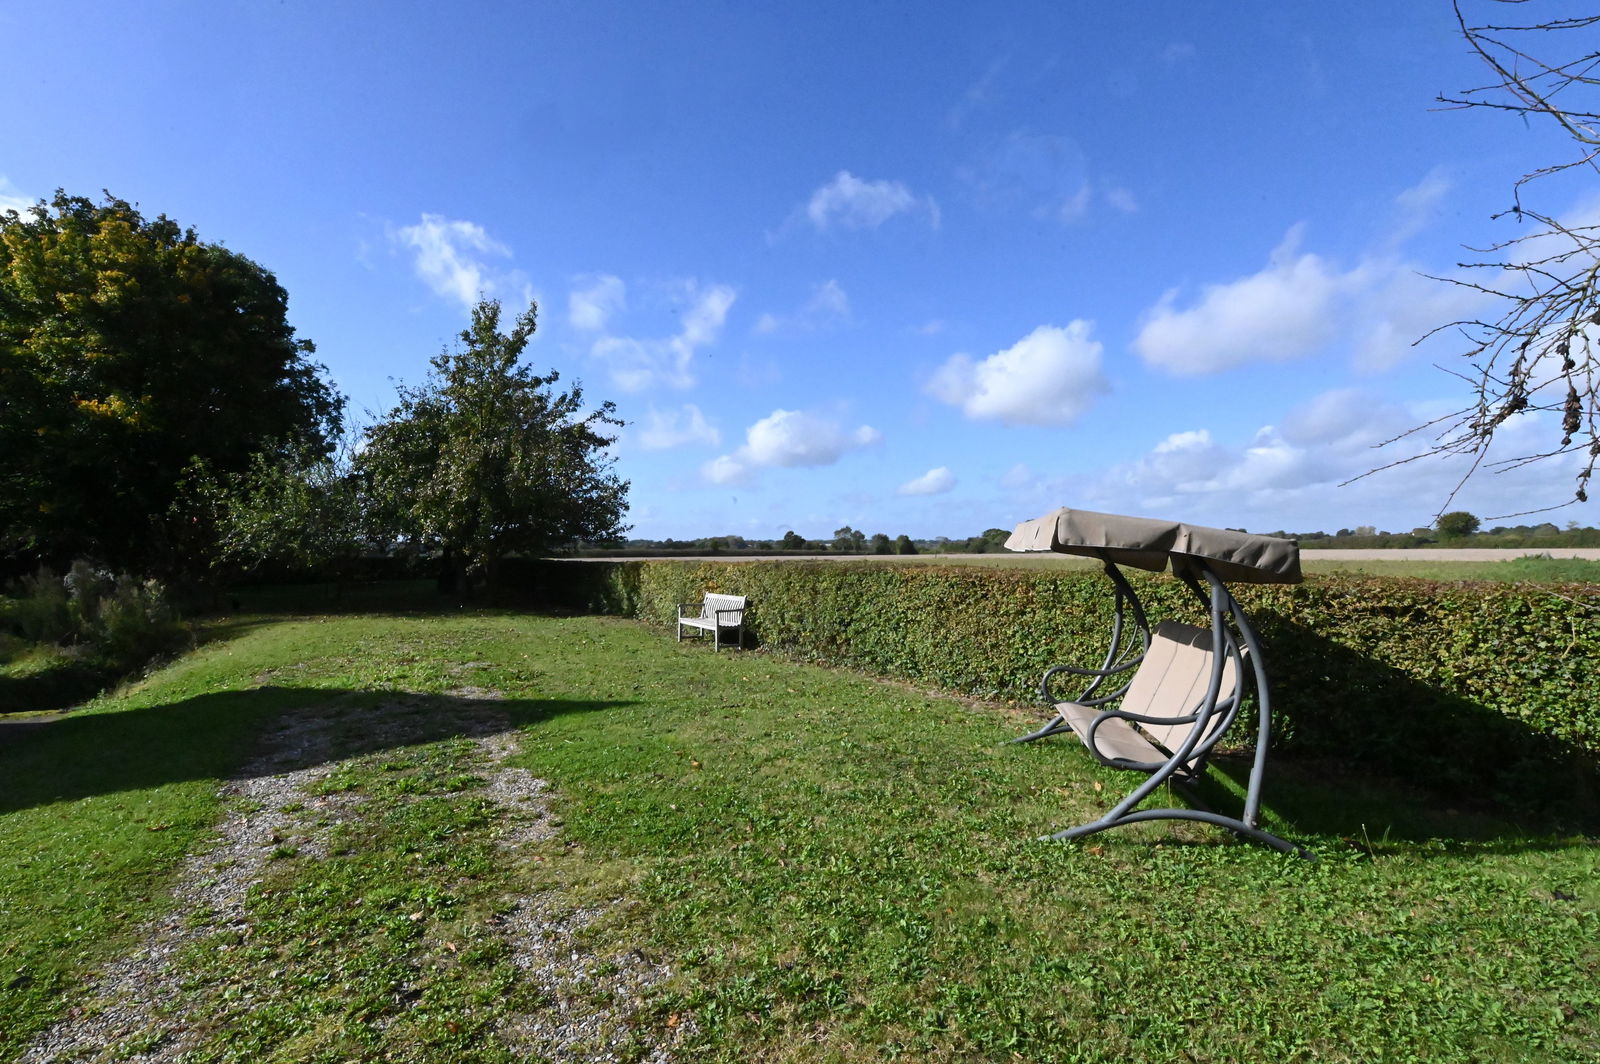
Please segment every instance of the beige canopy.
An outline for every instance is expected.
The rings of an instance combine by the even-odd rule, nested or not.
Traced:
[[[1151,571],[1163,571],[1170,560],[1174,573],[1181,575],[1192,567],[1189,558],[1201,558],[1223,581],[1265,583],[1300,583],[1299,546],[1291,540],[1162,520],[1063,508],[1018,525],[1006,542],[1006,548],[1015,551],[1049,551],[1098,558]]]

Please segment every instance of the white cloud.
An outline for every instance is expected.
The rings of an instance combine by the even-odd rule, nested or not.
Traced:
[[[1087,181],[1073,194],[1057,203],[1039,208],[1035,213],[1038,217],[1051,218],[1063,222],[1072,222],[1080,220],[1087,215],[1092,199],[1093,187]]]
[[[979,79],[967,88],[962,97],[947,113],[947,123],[952,130],[959,131],[968,116],[976,110],[991,106],[1000,96],[996,86],[1002,73],[1010,61],[1010,57],[1003,55],[992,62]]]
[[[836,280],[831,279],[814,287],[811,298],[793,315],[762,313],[752,330],[755,334],[767,335],[783,332],[810,332],[849,320],[851,313],[850,301],[847,294]]]
[[[1087,216],[1094,201],[1095,183],[1090,179],[1086,156],[1078,142],[1071,136],[1053,133],[1039,134],[1016,131],[988,149],[974,163],[959,170],[960,176],[971,186],[981,204],[1009,211],[1024,211],[1038,219],[1071,224]]]
[[[941,466],[931,469],[924,474],[897,487],[897,493],[901,495],[930,495],[941,494],[949,491],[956,485],[956,476],[946,467]]]
[[[806,314],[830,318],[848,318],[851,312],[850,302],[847,295],[836,280],[830,279],[817,287],[805,308]]]
[[[417,225],[403,227],[393,232],[393,241],[415,252],[414,266],[418,276],[438,295],[457,302],[469,309],[482,297],[494,297],[508,294],[513,290],[522,298],[531,302],[531,293],[524,278],[514,271],[499,271],[489,264],[488,259],[511,257],[511,249],[491,237],[483,226],[469,221],[451,220],[439,215],[425,213]]]
[[[694,385],[693,358],[699,350],[716,342],[737,294],[733,288],[719,284],[704,286],[695,281],[681,281],[672,286],[672,302],[682,308],[678,333],[664,338],[637,338],[608,332],[614,313],[626,306],[626,287],[620,280],[606,275],[595,285],[573,292],[569,299],[569,313],[575,324],[602,333],[591,343],[591,355],[605,363],[614,382],[626,391],[635,392],[658,386],[682,389]]]
[[[1398,216],[1394,230],[1387,237],[1388,246],[1396,247],[1425,227],[1437,215],[1440,205],[1454,186],[1441,169],[1435,168],[1416,185],[1404,190],[1394,198]]]
[[[791,468],[833,465],[847,452],[871,446],[881,441],[882,434],[866,424],[850,430],[836,420],[816,413],[778,409],[747,428],[745,444],[732,454],[721,456],[702,468],[706,478],[716,483],[737,483],[747,481],[758,468],[778,467]]]
[[[6,175],[0,173],[0,214],[13,209],[21,215],[30,208],[36,205],[37,200],[24,196],[20,189],[12,183]]]
[[[621,279],[612,275],[598,275],[587,288],[575,289],[569,294],[569,321],[575,329],[588,332],[603,332],[613,314],[626,309],[626,286]]]
[[[1016,463],[1007,470],[1000,479],[1000,485],[1004,488],[1013,491],[1025,490],[1034,488],[1039,480],[1038,474],[1025,463]]]
[[[1106,189],[1104,194],[1108,203],[1116,209],[1127,214],[1136,213],[1139,209],[1139,204],[1131,191],[1122,187],[1114,186]]]
[[[677,410],[663,412],[651,406],[636,434],[640,446],[647,450],[663,450],[691,444],[715,446],[721,442],[721,436],[715,427],[709,424],[700,408],[694,404],[685,404]]]
[[[1398,256],[1396,248],[1425,224],[1452,187],[1437,170],[1395,197],[1395,223],[1370,255],[1349,268],[1337,268],[1319,255],[1299,251],[1303,225],[1292,227],[1262,270],[1230,282],[1207,285],[1189,306],[1180,306],[1178,290],[1169,290],[1146,314],[1132,347],[1149,364],[1179,376],[1217,373],[1254,362],[1294,360],[1338,344],[1359,372],[1384,372],[1414,355],[1419,343],[1433,331],[1456,320],[1472,320],[1488,298],[1480,292],[1427,275],[1432,272]],[[1520,249],[1535,254],[1547,249],[1541,246]],[[1485,285],[1496,288],[1498,279],[1490,277]]]
[[[722,455],[707,463],[702,468],[702,474],[710,482],[723,485],[733,485],[749,483],[755,473],[750,465],[731,455]]]
[[[1276,425],[1263,425],[1244,445],[1223,444],[1205,427],[1175,432],[1156,442],[1145,454],[1078,482],[1040,477],[1025,469],[1014,470],[1002,483],[1016,501],[1035,505],[1042,491],[1054,506],[1063,498],[1085,508],[1181,519],[1222,526],[1308,531],[1370,524],[1396,532],[1428,524],[1440,508],[1462,508],[1483,516],[1510,514],[1569,496],[1574,472],[1570,459],[1500,475],[1482,475],[1445,506],[1470,461],[1462,456],[1426,458],[1353,480],[1363,474],[1422,452],[1432,441],[1428,434],[1395,439],[1441,412],[1440,404],[1400,404],[1359,389],[1336,389],[1285,413]],[[1549,416],[1523,416],[1506,423],[1511,435],[1496,444],[1501,456],[1528,453],[1538,432],[1550,429]]]
[[[779,409],[748,428],[746,450],[752,461],[764,466],[816,466],[833,464],[846,451],[875,444],[882,435],[868,425],[847,431],[838,422],[810,413]]]
[[[1150,312],[1134,341],[1134,349],[1148,363],[1182,376],[1213,373],[1253,361],[1282,361],[1304,356],[1330,341],[1336,333],[1341,281],[1317,255],[1296,253],[1302,227],[1295,226],[1273,254],[1267,268],[1231,283],[1207,285],[1199,301],[1188,308],[1177,309],[1177,291],[1168,291]]]
[[[1430,332],[1453,321],[1476,316],[1472,311],[1486,302],[1488,298],[1474,289],[1451,284],[1426,275],[1409,263],[1388,260],[1365,263],[1345,275],[1354,300],[1347,331],[1352,343],[1353,365],[1359,370],[1370,373],[1387,370],[1412,357],[1420,340]]]
[[[831,181],[815,190],[804,207],[804,215],[816,229],[823,231],[835,228],[852,229],[875,229],[897,214],[926,210],[935,229],[939,223],[939,209],[932,197],[917,198],[902,182],[886,180],[866,181],[845,170],[840,170]]]
[[[968,417],[977,420],[997,420],[1010,425],[1068,425],[1079,418],[1108,386],[1101,369],[1102,344],[1090,338],[1092,323],[1079,319],[1064,328],[1048,325],[1041,326],[1009,348],[976,362],[964,354],[954,355],[936,371],[927,388],[934,397],[961,408]]]

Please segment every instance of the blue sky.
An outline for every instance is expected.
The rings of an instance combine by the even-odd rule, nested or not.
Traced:
[[[1465,386],[1440,369],[1463,345],[1448,337],[1412,346],[1427,330],[1483,308],[1427,274],[1456,274],[1469,246],[1517,235],[1513,222],[1490,222],[1525,169],[1569,157],[1558,136],[1510,117],[1434,109],[1434,97],[1484,82],[1443,1],[906,4],[156,2],[136,5],[26,0],[0,5],[0,93],[10,104],[0,144],[0,201],[19,208],[60,188],[97,198],[102,188],[188,225],[271,268],[290,293],[290,317],[361,419],[392,405],[395,380],[419,384],[480,293],[541,310],[529,361],[616,403],[628,424],[614,449],[639,537],[827,535],[844,524],[872,533],[966,536],[1066,505],[1262,530],[1426,526],[1461,473],[1451,462],[1423,461],[1340,488],[1340,481],[1401,454],[1373,445],[1467,401]],[[1548,464],[1473,480],[1453,504],[1486,517],[1569,498],[1571,470]],[[1550,519],[1600,524],[1600,504],[1561,509]],[[1595,204],[1574,198],[1548,208],[1578,214]]]

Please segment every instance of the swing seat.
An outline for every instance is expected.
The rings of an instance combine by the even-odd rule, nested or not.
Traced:
[[[1111,767],[1151,773],[1161,769],[1198,729],[1200,733],[1178,767],[1178,775],[1194,779],[1202,772],[1205,758],[1236,718],[1239,669],[1231,658],[1224,661],[1223,676],[1216,707],[1206,713],[1206,696],[1213,667],[1214,652],[1210,630],[1166,620],[1152,631],[1150,644],[1116,709],[1070,701],[1054,702],[1057,718],[1046,730],[1046,735],[1070,728],[1098,760]],[[1049,673],[1043,685],[1048,697]],[[1044,736],[1035,733],[1018,741]]]

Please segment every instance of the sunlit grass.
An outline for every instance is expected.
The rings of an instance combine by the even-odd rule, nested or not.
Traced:
[[[1282,856],[1196,825],[1149,826],[1066,845],[1036,842],[1042,832],[1092,818],[1131,778],[1096,766],[1073,740],[1007,747],[1029,714],[749,653],[715,653],[629,621],[487,613],[399,613],[255,620],[119,696],[0,751],[9,798],[0,817],[0,1055],[14,1055],[41,1024],[80,1002],[82,976],[130,945],[134,928],[169,904],[163,884],[220,813],[216,784],[246,758],[254,735],[272,715],[303,704],[366,704],[404,690],[438,694],[464,682],[501,691],[523,746],[517,762],[554,785],[561,835],[513,856],[496,848],[471,746],[441,734],[400,748],[352,753],[324,786],[363,797],[336,855],[279,854],[251,896],[249,948],[189,952],[186,1001],[212,1019],[194,1059],[508,1060],[495,1031],[505,1014],[553,1008],[509,966],[494,916],[522,896],[547,896],[600,913],[579,942],[599,958],[639,950],[676,973],[649,993],[633,1044],[677,1043],[681,1059],[864,1060],[1582,1060],[1600,1043],[1600,851],[1593,840],[1541,838],[1481,810],[1469,815],[1391,787],[1275,766],[1267,785],[1275,828],[1319,853],[1316,864]]]

